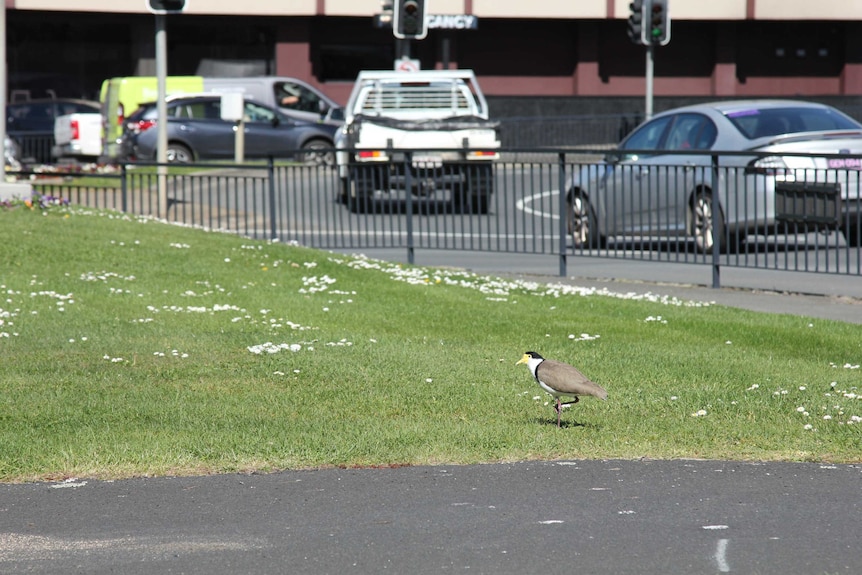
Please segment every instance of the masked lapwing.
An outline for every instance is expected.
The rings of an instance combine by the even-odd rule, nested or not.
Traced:
[[[603,400],[607,400],[607,391],[603,388],[589,379],[575,367],[561,362],[544,358],[536,352],[528,350],[516,364],[526,363],[541,388],[555,398],[554,408],[557,414],[557,426],[561,427],[561,412],[563,407],[577,403],[580,396],[593,396]],[[562,396],[574,397],[574,399],[564,403],[560,401]]]

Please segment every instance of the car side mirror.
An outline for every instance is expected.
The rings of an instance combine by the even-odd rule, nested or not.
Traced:
[[[619,163],[622,159],[623,155],[617,151],[607,153],[604,157],[604,161],[609,164],[614,164]]]

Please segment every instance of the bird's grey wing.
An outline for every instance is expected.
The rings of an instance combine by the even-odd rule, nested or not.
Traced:
[[[549,386],[563,393],[580,394],[586,394],[591,387],[596,385],[591,381],[581,372],[577,368],[565,363],[553,360],[546,359],[540,367],[544,366],[548,369],[541,370],[541,379]]]

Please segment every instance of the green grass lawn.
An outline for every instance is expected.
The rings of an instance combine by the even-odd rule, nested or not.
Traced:
[[[497,279],[464,272],[410,267],[174,226],[112,213],[54,207],[44,212],[20,207],[0,211],[0,481],[230,472],[326,466],[376,466],[566,458],[726,458],[752,460],[862,462],[862,326],[802,317],[762,314],[699,303]],[[560,430],[549,399],[517,361],[527,349],[574,364],[610,392],[607,403],[588,398],[564,412]]]

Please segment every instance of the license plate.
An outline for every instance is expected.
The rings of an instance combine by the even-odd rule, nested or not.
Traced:
[[[441,156],[429,155],[421,155],[417,154],[412,157],[412,166],[415,168],[437,168],[442,166],[443,162]]]

